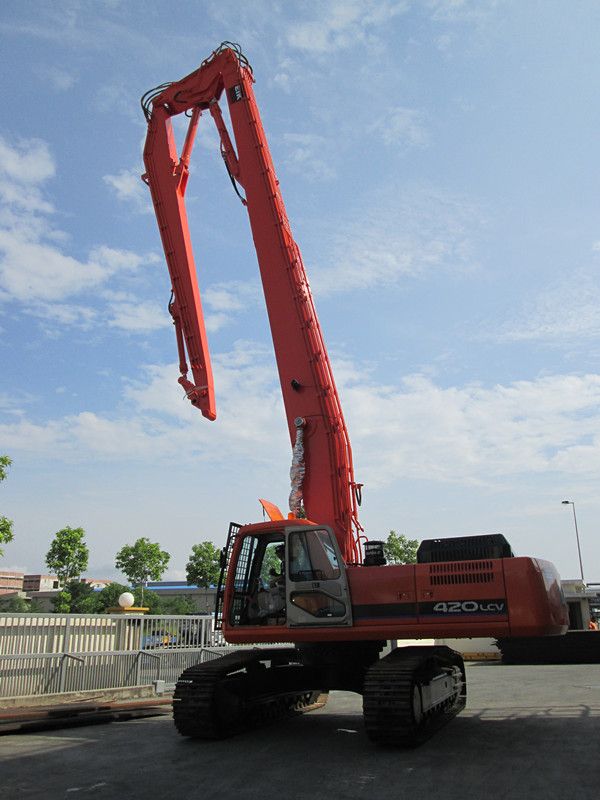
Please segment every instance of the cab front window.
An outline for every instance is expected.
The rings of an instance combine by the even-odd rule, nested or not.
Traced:
[[[334,580],[340,577],[340,569],[336,552],[331,535],[327,530],[315,530],[294,532],[290,534],[290,558],[289,563],[290,579],[295,582],[302,581],[317,581]]]
[[[230,617],[232,625],[280,625],[286,622],[285,573],[285,545],[282,535],[271,535],[267,536],[247,536],[241,546],[235,571],[233,600]]]

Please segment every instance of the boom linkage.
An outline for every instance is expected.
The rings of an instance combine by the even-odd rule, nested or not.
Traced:
[[[293,237],[252,88],[253,78],[250,66],[237,47],[225,42],[195,71],[180,81],[160,87],[143,104],[149,125],[145,150],[146,180],[150,188],[172,282],[173,299],[169,306],[174,319],[180,359],[181,383],[192,403],[209,419],[216,419],[216,410],[210,358],[184,200],[189,170],[189,160],[200,113],[209,110],[219,133],[222,154],[234,186],[239,183],[244,193],[259,264],[292,447],[296,438],[296,420],[303,420],[306,470],[302,488],[305,514],[310,520],[333,527],[346,563],[361,563],[359,540],[362,528],[358,520],[359,485],[355,484],[350,442],[330,364],[300,251]],[[182,155],[178,158],[170,120],[173,115],[192,112]],[[233,145],[217,100],[226,93],[237,152]],[[194,381],[188,379],[187,352]]]

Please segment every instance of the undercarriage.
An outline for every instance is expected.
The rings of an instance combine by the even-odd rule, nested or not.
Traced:
[[[173,700],[174,722],[179,733],[190,738],[207,739],[225,738],[276,719],[317,709],[325,704],[329,690],[353,691],[363,695],[363,712],[366,731],[371,740],[380,744],[414,747],[426,740],[464,708],[466,699],[465,673],[461,656],[447,647],[402,647],[379,659],[382,642],[314,644],[290,648],[258,648],[236,651],[219,659],[187,668],[177,683]]]

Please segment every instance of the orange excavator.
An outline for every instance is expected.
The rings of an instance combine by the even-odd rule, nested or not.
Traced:
[[[224,41],[191,75],[148,91],[141,100],[148,126],[143,160],[172,284],[170,311],[174,321],[181,373],[179,381],[191,403],[210,421],[217,417],[208,345],[185,206],[190,158],[200,116],[208,112],[216,124],[223,160],[232,183],[248,213],[262,281],[292,449],[290,511],[284,515],[273,503],[261,500],[269,520],[254,524],[230,524],[217,594],[216,622],[229,644],[271,643],[271,647],[241,648],[220,659],[190,667],[179,677],[174,696],[174,722],[180,734],[195,738],[226,737],[262,719],[321,706],[330,690],[349,690],[362,694],[366,732],[374,742],[410,746],[419,744],[462,710],[466,701],[465,669],[461,655],[445,646],[403,646],[380,657],[388,640],[457,637],[514,637],[564,634],[569,620],[557,572],[551,563],[535,558],[515,557],[503,535],[488,535],[429,540],[420,544],[416,565],[387,565],[382,541],[368,541],[357,518],[363,486],[355,481],[350,442],[329,360],[298,245],[292,235],[253,90],[253,71],[238,45]],[[177,151],[170,119],[182,113],[190,118],[180,156]],[[226,98],[234,138],[229,133],[219,102]]]

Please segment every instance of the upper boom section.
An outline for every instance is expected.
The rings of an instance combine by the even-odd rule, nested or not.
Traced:
[[[253,92],[251,67],[236,45],[224,43],[196,71],[179,81],[159,87],[141,100],[148,120],[148,132],[144,154],[146,181],[150,188],[172,282],[173,298],[170,308],[174,318],[179,349],[182,384],[193,403],[211,420],[216,414],[209,353],[184,202],[190,156],[199,116],[207,109],[215,121],[221,141],[221,152],[235,188],[239,184],[244,191],[262,281],[292,446],[301,427],[305,451],[305,475],[302,487],[305,513],[313,521],[333,527],[345,561],[355,563],[361,561],[358,539],[357,497],[360,487],[355,484],[350,443],[327,353],[298,245],[293,238]],[[191,119],[180,159],[177,154],[170,117],[186,112]],[[224,92],[228,103],[235,143],[235,150],[224,122],[218,102]],[[186,348],[193,373],[193,382],[187,378]]]

